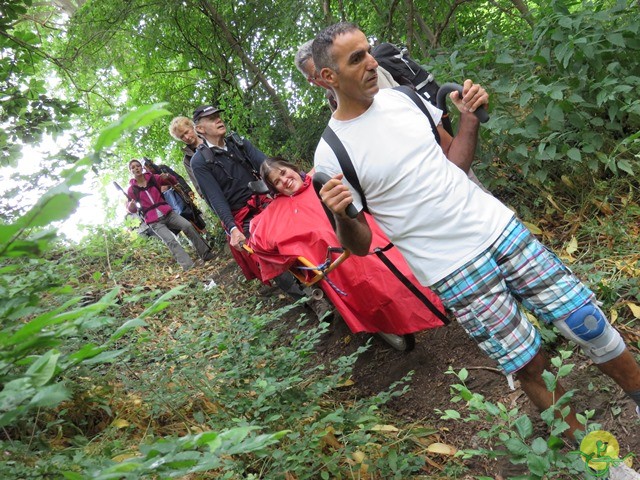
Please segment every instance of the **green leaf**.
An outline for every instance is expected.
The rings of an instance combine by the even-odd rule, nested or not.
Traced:
[[[547,474],[551,467],[549,460],[544,456],[540,456],[532,453],[527,456],[527,465],[531,473],[541,478]]]
[[[150,124],[156,119],[172,114],[164,108],[166,103],[155,104],[141,107],[126,114],[103,130],[98,138],[94,147],[96,151],[100,151],[112,145],[126,133],[131,132],[137,129]]]
[[[148,325],[145,321],[139,318],[135,318],[127,321],[122,325],[110,336],[109,341],[111,342],[115,341],[119,339],[128,332],[135,328],[140,327],[144,327]]]
[[[82,362],[85,364],[92,365],[97,364],[108,363],[112,363],[115,359],[128,350],[128,348],[123,348],[123,349],[107,351],[101,353]]]
[[[548,447],[547,442],[543,439],[539,437],[535,439],[534,440],[532,444],[532,449],[536,454],[541,455],[548,451]]]
[[[520,440],[516,438],[511,438],[504,442],[505,447],[507,448],[509,452],[517,456],[525,456],[531,451],[530,447]]]
[[[446,419],[460,419],[461,417],[460,413],[455,410],[449,409],[448,409],[444,411],[445,415],[441,418]]]
[[[106,349],[106,346],[98,346],[92,343],[84,345],[80,350],[72,354],[67,358],[74,363],[79,362],[88,358],[94,357]]]
[[[579,150],[576,148],[572,148],[567,151],[567,155],[570,159],[575,161],[578,162],[582,160],[581,154]]]
[[[550,372],[545,370],[542,374],[542,377],[544,381],[546,387],[548,391],[553,392],[556,390],[557,382],[556,377]]]
[[[80,474],[75,472],[69,471],[63,471],[62,474],[66,480],[85,480],[88,478]]]
[[[42,386],[49,382],[55,373],[58,359],[60,357],[60,353],[54,350],[50,350],[36,360],[29,368],[26,373],[30,376],[32,384],[36,387]]]
[[[565,447],[564,446],[564,442],[561,438],[554,436],[550,436],[547,442],[547,445],[549,449],[556,451],[560,450]]]
[[[515,420],[514,425],[522,439],[527,439],[533,432],[533,425],[530,419],[527,415],[524,415]]]
[[[60,186],[51,190],[40,199],[33,208],[17,221],[22,228],[43,227],[55,221],[64,220],[75,210],[78,205],[80,194],[70,191],[55,193],[54,190],[66,190]]]
[[[185,288],[185,284],[180,286],[176,287],[165,293],[160,297],[149,307],[139,315],[140,320],[141,319],[159,312],[166,308],[170,305],[169,299],[181,294],[183,289]]]
[[[496,63],[499,64],[513,64],[514,60],[509,53],[505,52],[503,52],[498,55],[496,59]]]
[[[624,159],[621,159],[617,161],[617,165],[619,169],[625,172],[630,175],[635,175],[632,165],[628,160]]]
[[[29,403],[30,407],[52,407],[56,406],[63,401],[68,399],[71,395],[71,392],[61,383],[58,383],[49,385],[39,390]]]
[[[575,365],[573,364],[564,364],[559,368],[558,373],[558,377],[562,378],[568,375],[573,369]]]
[[[609,42],[616,46],[624,49],[627,46],[625,41],[623,35],[619,33],[611,33],[606,36],[606,37]]]

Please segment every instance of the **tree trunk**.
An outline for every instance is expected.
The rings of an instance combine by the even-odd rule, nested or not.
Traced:
[[[519,11],[521,14],[523,19],[533,28],[534,24],[531,13],[526,4],[521,0],[511,0],[514,5]]]
[[[290,134],[295,134],[295,128],[291,119],[287,108],[271,85],[266,77],[260,69],[245,52],[239,42],[234,36],[223,18],[211,3],[207,0],[199,0],[202,6],[215,26],[219,28],[223,36],[236,55],[240,58],[251,74],[255,76],[257,80],[263,87],[268,94],[273,104],[280,114],[281,118]]]
[[[437,42],[436,37],[432,30],[428,27],[426,23],[420,14],[415,8],[413,0],[405,0],[406,5],[409,12],[411,12],[411,18],[415,19],[420,29],[421,34],[426,38],[431,46],[435,47]],[[418,42],[423,55],[425,58],[428,54],[426,48],[420,37],[417,31],[414,36]]]
[[[329,0],[322,0],[322,8],[326,26],[330,25],[334,23],[334,19],[332,14],[331,11],[331,1]]]
[[[406,29],[407,46],[410,52],[413,46],[414,28],[413,30],[415,8],[412,0],[407,0],[406,4],[407,4]]]

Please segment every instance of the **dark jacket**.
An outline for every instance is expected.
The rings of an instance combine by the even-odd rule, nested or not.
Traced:
[[[241,145],[230,135],[225,138],[227,150],[216,147],[208,147],[204,145],[192,156],[190,164],[197,183],[201,189],[207,203],[221,220],[228,233],[235,226],[234,213],[244,207],[253,194],[247,185],[251,181],[256,180],[256,176],[250,171],[259,172],[260,166],[267,156],[255,147],[248,140],[243,140]],[[212,157],[208,162],[203,154],[202,148],[211,150]]]
[[[196,151],[190,145],[185,145],[182,150],[184,154],[183,159],[183,164],[188,175],[198,194],[202,198],[204,198],[203,192],[198,184],[192,169],[191,166],[191,160]]]

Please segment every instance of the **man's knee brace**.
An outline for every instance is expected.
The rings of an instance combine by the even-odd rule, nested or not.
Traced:
[[[625,350],[625,345],[621,336],[609,323],[600,309],[594,304],[587,304],[563,319],[554,322],[554,324],[565,337],[581,346],[588,357],[596,364],[604,363],[618,357]]]

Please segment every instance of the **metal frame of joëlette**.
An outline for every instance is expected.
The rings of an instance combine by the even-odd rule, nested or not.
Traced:
[[[326,277],[326,275],[336,268],[350,256],[350,251],[346,249],[337,249],[342,251],[339,257],[333,261],[331,263],[328,267],[322,270],[318,269],[316,265],[303,256],[298,256],[297,259],[300,263],[309,268],[315,275],[312,279],[308,280],[305,279],[304,275],[294,269],[290,269],[290,272],[306,287],[313,285]],[[254,250],[244,244],[242,248],[250,254],[254,254]]]

